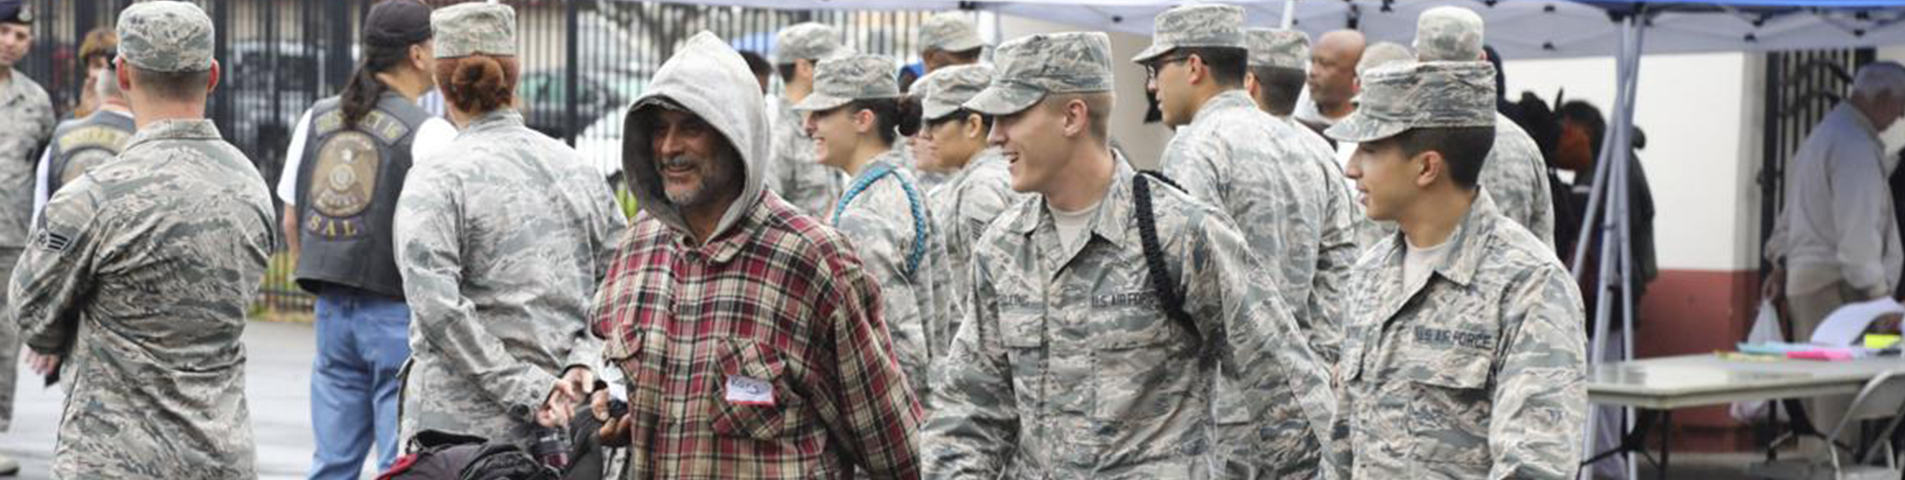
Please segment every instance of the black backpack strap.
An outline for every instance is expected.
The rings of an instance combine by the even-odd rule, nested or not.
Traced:
[[[1133,186],[1137,220],[1145,264],[1148,271],[1148,277],[1161,308],[1170,319],[1184,328],[1190,333],[1194,344],[1201,345],[1203,338],[1195,322],[1184,308],[1184,299],[1176,287],[1176,279],[1170,277],[1161,243],[1157,231],[1149,180],[1154,179],[1160,181],[1173,188],[1182,189],[1177,184],[1161,173],[1141,170],[1134,177]]]

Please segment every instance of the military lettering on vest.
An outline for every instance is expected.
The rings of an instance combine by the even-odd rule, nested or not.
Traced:
[[[372,111],[359,121],[356,130],[337,131],[343,127],[342,110],[334,110],[316,119],[317,136],[326,140],[318,147],[309,194],[309,203],[303,227],[314,235],[334,239],[359,237],[367,233],[366,219],[361,215],[371,204],[375,196],[379,173],[383,171],[379,143],[386,145],[395,143],[408,133],[409,128],[396,119],[380,111]]]
[[[63,134],[57,140],[63,152],[69,152],[66,163],[57,180],[62,185],[70,183],[90,168],[112,159],[130,136],[129,132],[105,126],[93,126],[77,129]]]

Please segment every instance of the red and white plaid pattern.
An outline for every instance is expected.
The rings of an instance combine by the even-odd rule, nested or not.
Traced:
[[[739,223],[714,241],[696,248],[684,241],[685,235],[644,214],[627,233],[598,296],[594,332],[605,339],[607,357],[626,374],[633,428],[629,478],[704,479],[850,479],[859,468],[875,479],[917,479],[917,432],[923,414],[894,356],[881,313],[880,293],[845,239],[768,192]],[[730,400],[725,390],[735,376],[772,385],[772,405]]]

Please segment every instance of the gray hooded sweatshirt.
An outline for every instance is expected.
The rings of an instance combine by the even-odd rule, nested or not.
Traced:
[[[648,91],[630,107],[625,119],[624,170],[642,210],[619,246],[608,276],[598,291],[593,332],[604,339],[604,354],[627,379],[632,444],[624,478],[691,478],[719,471],[722,478],[814,478],[847,480],[859,470],[871,478],[915,478],[918,474],[916,436],[922,412],[895,355],[881,313],[881,292],[844,237],[762,187],[762,165],[769,160],[771,142],[757,84],[738,54],[711,33],[701,33],[690,39],[658,72]],[[745,166],[743,189],[705,240],[694,238],[682,211],[666,199],[649,138],[661,108],[691,112],[721,134]]]

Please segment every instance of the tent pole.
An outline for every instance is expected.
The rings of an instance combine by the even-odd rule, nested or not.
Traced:
[[[1297,0],[1285,0],[1283,8],[1282,17],[1280,24],[1282,29],[1287,30],[1291,29],[1294,24],[1294,16]]]
[[[1603,147],[1596,170],[1596,179],[1589,210],[1581,231],[1590,235],[1578,240],[1573,263],[1577,278],[1586,271],[1585,256],[1589,239],[1601,238],[1601,254],[1597,271],[1595,316],[1590,327],[1594,333],[1589,356],[1592,366],[1606,363],[1605,348],[1613,299],[1606,294],[1625,277],[1610,275],[1618,269],[1627,270],[1626,246],[1627,216],[1625,196],[1627,150],[1625,146],[1631,143],[1631,112],[1637,87],[1642,25],[1633,14],[1622,18],[1622,32],[1617,69],[1617,95],[1612,124],[1603,137]],[[1591,407],[1582,440],[1584,457],[1592,455],[1598,426]],[[1627,325],[1622,346],[1624,355],[1631,357],[1631,325]],[[1636,473],[1630,451],[1623,454],[1629,479]],[[1631,311],[1631,294],[1623,289],[1622,311]],[[1583,465],[1579,478],[1592,478],[1592,465]],[[1634,422],[1632,409],[1624,409],[1624,416],[1631,427]],[[1605,213],[1595,228],[1596,213]]]
[[[1618,211],[1617,223],[1619,230],[1617,248],[1621,273],[1619,277],[1622,307],[1623,339],[1623,361],[1635,359],[1634,344],[1637,334],[1633,324],[1635,312],[1633,284],[1634,264],[1632,242],[1631,191],[1632,167],[1633,119],[1638,87],[1638,72],[1640,68],[1640,52],[1645,33],[1644,22],[1648,13],[1643,5],[1637,15],[1640,19],[1631,21],[1630,31],[1634,38],[1629,54],[1630,62],[1625,74],[1628,94],[1623,105],[1617,111],[1623,126],[1622,144],[1615,151],[1617,172],[1614,184],[1619,193],[1615,198]],[[1637,468],[1630,454],[1627,466],[1630,479],[1636,478]],[[1626,414],[1626,425],[1635,425],[1635,410],[1628,407]],[[1661,424],[1657,428],[1670,429],[1671,424]],[[1664,454],[1662,460],[1664,467],[1666,459]]]

